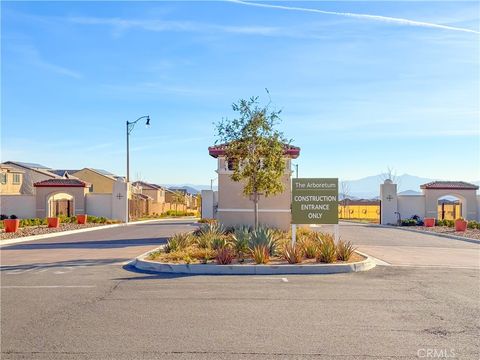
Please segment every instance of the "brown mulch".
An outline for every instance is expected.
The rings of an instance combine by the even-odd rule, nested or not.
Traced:
[[[294,264],[290,264],[282,258],[278,257],[271,257],[267,265],[309,265],[320,264],[322,263],[317,263],[315,259],[305,259],[300,263]],[[348,261],[337,261],[331,264],[339,264],[352,263],[362,261],[366,259],[365,257],[355,252]],[[250,258],[245,258],[245,260],[243,263],[239,263],[237,259],[234,259],[230,265],[255,265],[254,259]],[[162,260],[161,254],[153,259],[148,259],[153,261],[162,262],[167,262]],[[173,261],[169,260],[168,262],[174,264],[186,264],[185,261]],[[203,263],[196,259],[192,259],[192,262],[189,264],[200,264]],[[212,265],[217,265],[216,261],[213,259],[207,262],[207,264]]]
[[[60,228],[49,228],[45,225],[37,226],[32,226],[20,228],[16,233],[5,233],[4,229],[1,230],[0,235],[0,240],[3,240],[28,236],[40,235],[59,232],[94,227],[105,225],[103,224],[89,223],[85,224],[63,223],[65,224],[60,224]]]
[[[421,226],[417,226],[413,229],[420,230],[427,232],[431,232],[449,235],[459,236],[473,239],[480,240],[480,230],[478,229],[467,229],[467,230],[463,232],[459,232],[455,231],[455,228],[451,227],[441,226],[427,227]]]

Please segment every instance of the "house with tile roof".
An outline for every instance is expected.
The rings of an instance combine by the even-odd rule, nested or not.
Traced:
[[[33,195],[35,192],[34,183],[41,181],[59,177],[58,175],[52,172],[52,169],[40,164],[31,163],[15,161],[7,161],[1,164],[8,167],[13,170],[10,171],[22,172],[21,181],[19,192],[20,194],[29,195]]]
[[[95,193],[106,194],[110,194],[112,193],[115,181],[120,178],[120,177],[102,169],[87,168],[83,168],[83,169],[70,173],[73,176],[90,184],[90,192]]]

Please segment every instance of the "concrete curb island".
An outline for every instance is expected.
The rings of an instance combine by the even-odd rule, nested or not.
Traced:
[[[159,249],[158,248],[139,256],[129,264],[140,270],[162,273],[172,273],[192,275],[277,275],[300,274],[329,274],[358,272],[370,270],[376,266],[375,260],[368,256],[365,260],[357,262],[345,264],[330,264],[288,265],[224,265],[202,264],[176,264],[162,263],[146,259],[150,253]]]
[[[160,222],[173,221],[198,220],[198,218],[192,217],[179,217],[175,218],[165,218],[146,220],[138,221],[134,221],[127,223],[120,223],[116,224],[104,225],[82,229],[70,230],[44,234],[21,237],[3,240],[0,240],[0,248],[6,246],[19,243],[50,238],[62,236],[82,233],[87,232],[107,229],[125,226],[129,226],[148,223],[155,222]]]

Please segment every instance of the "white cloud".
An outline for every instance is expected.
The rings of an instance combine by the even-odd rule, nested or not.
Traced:
[[[259,3],[249,2],[238,0],[228,0],[228,1],[244,5],[259,7],[278,9],[292,11],[296,11],[316,13],[323,14],[340,16],[368,20],[411,26],[434,28],[446,30],[480,34],[479,31],[470,29],[427,22],[417,21],[408,19],[376,15],[355,13],[343,12],[327,11],[318,9],[297,7]]]
[[[72,70],[66,67],[51,63],[43,59],[37,49],[31,46],[17,46],[15,49],[17,53],[21,54],[24,61],[29,63],[34,66],[62,75],[78,79],[83,76],[79,72]]]
[[[139,20],[135,19],[113,18],[85,17],[71,17],[67,20],[73,23],[87,25],[105,25],[112,26],[117,34],[130,29],[134,28],[157,32],[171,31],[184,32],[221,32],[238,34],[270,36],[280,33],[281,29],[276,27],[262,26],[249,26],[221,25],[182,21],[151,20],[143,19]]]

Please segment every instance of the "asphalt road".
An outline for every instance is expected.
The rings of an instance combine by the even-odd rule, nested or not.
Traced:
[[[432,233],[420,233],[398,228],[348,222],[343,222],[340,226],[340,237],[353,243],[360,250],[389,264],[397,266],[407,266],[480,269],[480,241],[466,239],[460,240],[437,236]],[[332,226],[324,225],[319,227],[320,230],[333,231]]]
[[[477,269],[444,267],[380,266],[365,273],[311,276],[169,276],[138,272],[123,265],[129,259],[157,245],[174,232],[192,229],[192,224],[153,223],[42,240],[2,248],[1,295],[1,359],[322,359],[404,359],[435,358],[479,359],[480,349],[479,273]],[[372,232],[355,229],[360,239],[367,232],[371,242]]]

